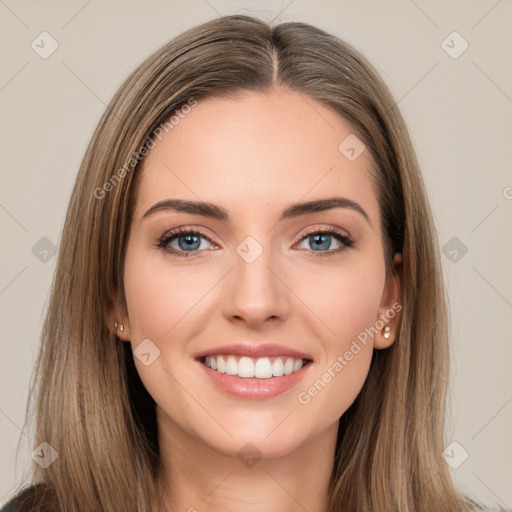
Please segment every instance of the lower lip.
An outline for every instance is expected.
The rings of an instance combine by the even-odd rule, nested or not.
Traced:
[[[200,361],[196,361],[208,378],[222,391],[234,397],[257,400],[262,400],[276,396],[288,390],[300,382],[308,371],[312,363],[308,361],[299,371],[286,375],[264,379],[252,378],[244,378],[217,372],[208,367]]]

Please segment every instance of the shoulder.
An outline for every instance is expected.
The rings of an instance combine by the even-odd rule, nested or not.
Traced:
[[[0,508],[0,512],[56,512],[54,494],[45,484],[33,484],[18,491],[11,497],[9,501]]]

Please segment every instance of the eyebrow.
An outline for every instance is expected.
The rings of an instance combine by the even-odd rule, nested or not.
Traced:
[[[177,199],[166,199],[155,204],[146,211],[142,218],[144,219],[153,215],[158,212],[168,210],[199,215],[225,221],[229,221],[229,216],[228,211],[221,207],[211,203],[206,202]],[[301,202],[289,205],[281,214],[280,220],[297,217],[304,215],[337,208],[347,208],[357,212],[363,216],[367,222],[371,225],[367,212],[362,208],[360,204],[347,198],[341,197],[333,197],[324,199],[305,202]]]

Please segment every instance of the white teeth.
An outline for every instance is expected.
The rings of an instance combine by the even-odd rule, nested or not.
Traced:
[[[267,379],[273,377],[278,377],[299,371],[304,366],[304,361],[300,359],[281,357],[266,357],[254,359],[249,357],[228,355],[229,356],[209,356],[204,358],[204,364],[210,368],[220,373],[247,378],[252,378]]]
[[[292,358],[288,358],[284,366],[284,373],[287,375],[292,373],[293,371],[294,365],[294,361]]]
[[[263,379],[264,378],[272,378],[272,365],[268,358],[261,358],[257,360],[255,366],[255,377]]]
[[[284,366],[283,362],[281,358],[277,358],[274,362],[272,366],[272,374],[275,376],[280,376],[284,375]]]
[[[237,361],[236,360],[233,356],[229,356],[226,363],[225,373],[229,375],[237,375],[238,369]]]
[[[217,371],[220,373],[225,373],[226,371],[226,366],[225,359],[221,356],[220,356],[216,358],[210,358],[210,360],[212,359],[216,359],[217,367]]]
[[[241,377],[251,378],[255,376],[255,367],[254,363],[251,358],[247,357],[241,357],[238,363],[238,370],[237,374]]]
[[[301,360],[296,360],[294,364],[293,371],[294,372],[295,372],[301,369],[303,365],[303,361]]]

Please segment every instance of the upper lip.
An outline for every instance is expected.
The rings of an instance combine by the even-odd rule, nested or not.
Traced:
[[[240,343],[238,344],[225,345],[212,348],[201,352],[196,355],[197,359],[209,356],[224,355],[236,355],[257,358],[279,356],[285,356],[297,359],[305,359],[312,360],[312,356],[304,352],[301,352],[291,348],[275,344],[263,344],[255,345],[248,343]]]

